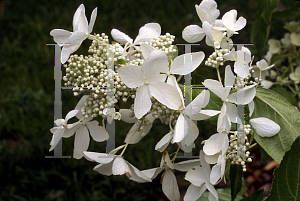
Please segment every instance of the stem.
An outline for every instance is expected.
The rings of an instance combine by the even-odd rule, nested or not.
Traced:
[[[250,146],[249,147],[247,150],[249,150],[258,144],[256,143],[255,143]]]
[[[219,82],[222,83],[222,81],[219,70],[219,63],[216,67],[218,76]]]
[[[169,124],[170,130],[173,131],[174,131],[172,127],[171,123],[173,119],[174,118],[170,118],[174,116],[173,115],[175,111],[173,111],[170,117]]]
[[[68,124],[66,127],[69,129],[73,128],[75,126],[81,122],[81,121],[85,119],[85,117],[84,117],[77,122],[71,126],[69,128]]]
[[[179,82],[181,79],[183,75],[179,75],[179,76],[176,81]]]
[[[178,147],[172,160],[173,161],[174,161],[179,151],[180,147],[178,145]]]

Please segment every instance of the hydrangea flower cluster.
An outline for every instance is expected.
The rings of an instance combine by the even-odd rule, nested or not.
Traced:
[[[53,133],[50,151],[52,151],[62,137],[71,137],[75,132],[74,152],[73,156],[77,159],[84,157],[88,160],[100,163],[93,169],[103,175],[125,175],[130,179],[137,182],[150,182],[162,172],[161,178],[162,190],[169,200],[175,201],[181,199],[176,177],[174,171],[180,171],[187,172],[185,179],[191,183],[184,198],[186,201],[198,199],[207,188],[210,193],[209,200],[218,200],[218,194],[214,187],[218,183],[224,178],[227,160],[234,164],[240,164],[246,172],[246,162],[251,162],[250,153],[248,149],[252,146],[246,137],[254,132],[263,137],[270,137],[276,135],[281,128],[274,121],[264,118],[253,118],[247,123],[237,112],[238,106],[248,106],[250,119],[255,108],[253,101],[256,93],[256,89],[261,83],[262,72],[274,67],[263,60],[256,63],[260,71],[260,77],[251,81],[251,73],[253,69],[250,49],[244,48],[235,51],[231,37],[246,26],[246,19],[242,17],[237,18],[237,10],[231,10],[224,14],[221,19],[217,19],[220,13],[214,0],[203,0],[199,5],[195,5],[196,11],[202,23],[202,27],[195,25],[189,25],[182,31],[182,37],[188,42],[192,43],[201,41],[205,37],[206,44],[213,47],[214,51],[205,62],[206,65],[216,68],[219,80],[207,79],[202,83],[205,87],[191,103],[185,105],[182,91],[178,83],[183,75],[191,74],[205,60],[205,54],[201,52],[188,53],[178,56],[177,48],[173,43],[176,37],[168,33],[161,35],[161,26],[157,23],[148,23],[141,27],[137,36],[134,40],[124,33],[116,29],[111,30],[111,34],[115,43],[111,43],[106,33],[90,35],[96,18],[97,8],[92,13],[90,24],[87,23],[83,3],[76,11],[73,20],[73,33],[60,29],[54,29],[50,33],[63,49],[61,55],[62,61],[67,72],[63,78],[66,86],[73,86],[74,96],[83,95],[75,109],[68,113],[65,119],[61,119],[54,121],[57,126],[49,130]],[[162,153],[161,166],[141,171],[122,158],[128,145],[139,143],[150,131],[154,121],[160,121],[164,124],[168,124],[170,129],[153,148]],[[106,141],[113,133],[108,133],[104,121],[111,121],[108,115],[113,115],[114,119],[133,124],[124,141],[125,144],[118,147],[108,154],[87,151],[89,144],[89,134],[97,142]],[[195,142],[199,134],[199,130],[196,123],[218,115],[217,125],[210,138],[202,142],[204,148],[200,152],[200,159],[189,160],[174,163],[180,150],[184,152],[190,147],[198,146]],[[206,109],[212,92],[223,101],[220,111]],[[92,40],[87,56],[73,54],[85,39]],[[127,108],[119,108],[118,102],[126,102],[132,98],[133,104]],[[223,83],[219,70],[226,62],[224,82]],[[171,154],[166,151],[169,146],[177,146],[177,151]],[[69,124],[65,123],[75,115],[79,120],[75,123]],[[98,121],[92,119],[98,116],[102,117],[102,126],[98,125]],[[240,129],[232,131],[234,123]],[[119,150],[123,150],[120,155],[115,155]],[[114,106],[118,108],[117,112],[112,110]],[[112,64],[114,68],[108,68]]]

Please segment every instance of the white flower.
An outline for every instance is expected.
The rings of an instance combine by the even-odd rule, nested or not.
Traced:
[[[209,201],[217,201],[218,199],[218,194],[214,187],[210,181],[211,170],[209,165],[204,159],[204,154],[202,150],[200,152],[200,162],[201,166],[197,166],[193,168],[188,171],[185,177],[185,179],[192,183],[191,184],[188,188],[185,196],[184,197],[184,201],[196,201],[205,191],[207,189],[210,191],[209,196]]]
[[[219,152],[222,152],[221,155],[224,155],[226,152],[228,148],[229,144],[228,136],[227,133],[225,133],[221,132],[223,133],[218,133],[213,135],[207,140],[205,140],[205,143],[203,147],[203,152],[207,155],[212,156],[218,154],[219,156]]]
[[[160,50],[155,50],[150,53],[148,58],[143,63],[142,67],[138,66],[132,65],[125,66],[118,69],[118,73],[122,81],[130,88],[137,88],[138,86],[134,103],[134,110],[135,116],[139,119],[147,113],[150,109],[152,104],[150,99],[152,96],[158,100],[161,103],[172,109],[178,110],[181,105],[180,97],[176,89],[172,86],[167,83],[164,83],[166,76],[164,75],[160,75],[160,72],[166,72],[168,69],[168,60],[166,54]]]
[[[277,134],[280,130],[280,126],[276,123],[268,118],[260,117],[261,118],[256,118],[250,119],[250,123],[251,125],[255,130],[258,135],[262,137],[271,137]]]
[[[263,59],[259,61],[256,63],[256,65],[261,71],[265,71],[270,69],[275,66],[274,65],[274,64],[269,66],[266,60]]]
[[[92,161],[100,163],[99,165],[95,166],[93,170],[94,170],[101,174],[109,176],[113,174],[114,175],[122,175],[126,174],[126,176],[130,179],[139,183],[149,182],[153,181],[150,178],[145,175],[139,170],[121,157],[113,154],[108,154],[84,151],[83,153],[85,158],[90,161]]]
[[[199,159],[193,160],[189,160],[177,163],[174,164],[170,159],[169,155],[167,151],[164,151],[162,158],[161,163],[159,168],[154,168],[146,170],[140,171],[148,177],[152,179],[154,179],[158,174],[164,170],[164,172],[161,177],[162,189],[164,193],[168,198],[171,201],[179,201],[180,197],[180,194],[176,178],[174,173],[173,170],[186,171],[187,171],[192,168],[200,165]]]
[[[227,60],[234,61],[235,61],[234,66],[234,72],[239,76],[243,78],[246,78],[249,74],[249,64],[251,60],[251,53],[249,49],[245,47],[242,47],[242,49],[237,51],[236,52],[234,48],[228,53],[224,54],[223,58]]]
[[[291,43],[290,33],[287,33],[283,36],[285,37],[281,39],[281,43],[285,46],[288,47]]]
[[[233,9],[225,13],[222,18],[222,22],[225,27],[226,27],[229,32],[234,33],[244,28],[246,24],[246,19],[240,16],[238,20],[236,20],[237,16],[237,11]]]
[[[210,181],[212,184],[216,184],[220,178],[222,178],[224,175],[226,162],[225,158],[225,154],[221,154],[223,155],[219,155],[218,159],[217,164],[215,164],[212,168],[210,176]]]
[[[300,66],[298,66],[295,70],[294,72],[289,75],[290,79],[292,79],[297,85],[300,81]]]
[[[293,45],[300,46],[300,33],[297,33],[293,32],[292,34],[291,32],[290,39],[291,37],[291,42]]]
[[[65,119],[58,119],[53,122],[58,126],[50,129],[50,131],[54,134],[50,143],[51,147],[50,147],[49,151],[52,151],[61,139],[63,137],[69,136],[71,133],[71,135],[75,132],[74,128],[70,129],[67,127],[72,127],[73,124],[67,124],[67,121],[76,115],[79,111],[80,110],[72,110],[66,115]]]
[[[89,119],[84,118],[80,111],[78,112],[76,116],[78,118],[83,118],[81,123],[80,121],[76,126],[75,124],[72,128],[73,132],[69,132],[68,135],[66,134],[62,137],[68,137],[72,136],[75,132],[76,131],[74,143],[74,147],[73,156],[74,158],[79,159],[83,157],[83,151],[86,151],[88,148],[90,140],[89,133],[95,141],[100,142],[104,141],[110,137],[107,134],[106,130],[104,127],[97,125],[100,123],[96,120],[92,121],[92,117],[87,118]],[[75,108],[81,111],[82,107],[84,106],[84,102],[88,96],[89,95],[84,95],[80,100]]]
[[[50,32],[50,35],[53,36],[54,41],[60,46],[64,46],[63,47],[61,55],[61,62],[62,64],[66,62],[69,57],[71,53],[75,52],[80,46],[83,41],[87,38],[92,31],[96,19],[97,13],[97,8],[94,9],[91,16],[90,22],[89,25],[85,14],[85,8],[83,4],[81,4],[76,11],[73,18],[73,32],[71,32],[61,29],[55,29]]]
[[[269,40],[268,41],[269,47],[269,51],[273,54],[279,53],[281,49],[281,44],[279,40],[271,39]]]

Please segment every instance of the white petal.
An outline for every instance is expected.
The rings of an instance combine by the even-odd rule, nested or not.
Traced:
[[[151,95],[158,101],[166,106],[171,109],[176,110],[180,109],[181,105],[182,105],[181,98],[176,88],[174,87],[169,84],[160,82],[152,82],[147,86],[149,86],[149,90]]]
[[[161,72],[167,72],[168,70],[168,60],[167,56],[163,51],[159,50],[153,50],[148,57],[144,62],[142,66],[142,70],[143,74],[148,81],[157,80],[158,74]]]
[[[140,45],[143,56],[145,60],[147,59],[153,50],[157,50],[155,48],[147,44],[142,44]]]
[[[208,90],[204,90],[187,106],[186,106],[185,110],[185,114],[188,114],[186,115],[191,116],[199,113],[202,108],[206,107],[206,106],[209,102],[210,96],[210,92]]]
[[[229,117],[231,122],[234,123],[242,124],[242,122],[240,118],[237,113],[237,108],[235,104],[232,104],[228,102],[229,103],[226,103],[227,110],[226,111],[226,112]]]
[[[93,170],[96,171],[101,174],[109,176],[112,174],[112,167],[113,163],[112,162],[110,163],[104,164],[100,164],[94,167]]]
[[[233,73],[232,72],[230,65],[227,65],[225,69],[225,87],[229,87],[232,88],[235,81],[235,78]]]
[[[200,120],[204,120],[216,115],[220,113],[220,111],[212,110],[201,110],[200,113],[196,114],[191,116],[191,119],[199,121]]]
[[[189,181],[190,182],[194,185],[199,187],[206,182],[207,182],[206,176],[204,170],[203,172],[203,168],[199,166],[197,166],[193,168],[188,171],[185,176],[185,180]]]
[[[206,162],[205,158],[205,154],[203,150],[200,150],[200,155],[199,153],[200,157],[201,171],[203,174],[204,172],[204,176],[207,182],[208,180],[209,182],[209,176],[211,172],[210,165]]]
[[[50,33],[51,36],[53,36],[53,40],[60,46],[63,46],[67,41],[72,34],[73,33],[62,29],[53,29]]]
[[[121,115],[121,120],[127,123],[135,123],[138,119],[135,117],[134,112],[133,110],[129,109],[120,109],[119,111]]]
[[[141,124],[140,123],[140,120],[134,124],[131,128],[126,137],[124,141],[125,143],[134,144],[138,143],[146,134],[148,134],[152,127],[152,123],[148,125],[144,125],[144,126],[143,130],[137,131],[135,131],[139,129],[139,125],[137,123]]]
[[[134,103],[134,110],[135,116],[139,119],[145,115],[151,108],[152,103],[150,97],[151,97],[149,91],[148,86],[146,85],[142,85],[144,86],[139,87],[136,93],[136,95]]]
[[[111,34],[114,40],[117,42],[125,44],[128,42],[130,44],[132,44],[133,40],[133,39],[129,37],[129,36],[122,32],[116,29],[112,29],[111,32]]]
[[[256,94],[256,90],[255,85],[251,85],[246,87],[245,87],[234,93],[229,96],[228,99],[229,101],[238,105],[245,105],[251,102],[255,96]]]
[[[218,201],[218,192],[216,191],[214,187],[211,183],[208,182],[205,184],[207,188],[210,192],[209,197],[209,201]]]
[[[194,71],[201,63],[203,60],[205,56],[205,55],[201,50],[200,52],[192,53],[187,53],[179,56],[175,58],[171,67],[170,72],[173,74],[185,75],[190,73]]]
[[[223,132],[223,128],[224,130],[225,128],[226,132],[229,132],[231,128],[231,120],[227,113],[227,106],[225,102],[224,102],[222,106],[221,111],[218,118],[217,125],[217,131],[219,132]]]
[[[200,166],[200,160],[198,159],[192,159],[194,160],[181,161],[183,162],[176,163],[174,164],[174,168],[177,170],[181,171],[186,172],[192,168],[194,168],[196,166]]]
[[[68,45],[64,46],[68,48],[69,46],[70,48],[73,52],[70,53],[72,53],[78,49],[74,50],[76,48],[70,47],[72,46],[78,46],[76,45],[83,43],[81,42],[87,38],[87,33],[83,32],[79,30],[73,33],[72,34],[69,38],[67,42],[70,44]]]
[[[106,129],[104,127],[97,125],[100,123],[97,121],[91,121],[91,122],[86,123],[88,130],[89,128],[90,134],[95,141],[100,142],[107,140],[110,137],[107,134]]]
[[[222,84],[218,81],[210,79],[206,79],[203,83],[204,86],[206,87],[215,94],[223,100],[227,100],[226,99],[230,91],[230,88],[224,88]]]
[[[206,139],[205,145],[203,147],[203,152],[207,155],[213,155],[221,151],[222,149],[223,153],[225,149],[227,151],[229,142],[227,134],[219,133],[212,135],[207,141]]]
[[[192,183],[188,188],[185,196],[184,197],[184,201],[194,201],[201,197],[201,196],[206,189],[207,189],[205,185],[200,186],[202,187],[194,186]]]
[[[144,84],[144,80],[141,67],[139,66],[131,65],[126,66],[122,67],[117,70],[119,76],[124,83],[124,84],[130,88],[135,88],[143,85]]]
[[[272,87],[274,83],[268,80],[262,80],[261,82],[263,86],[263,88],[267,88],[268,89]]]
[[[156,150],[160,152],[162,152],[166,149],[170,142],[173,134],[173,131],[172,131],[168,133],[156,144],[155,149]]]
[[[246,23],[246,19],[242,17],[240,17],[236,22],[237,12],[236,10],[230,10],[223,15],[222,20],[223,23],[226,28],[232,31],[238,31],[245,27]]]
[[[180,197],[179,189],[178,186],[176,178],[173,172],[168,168],[167,168],[164,175],[162,183],[162,187],[163,193],[167,196],[170,201],[179,201]]]
[[[61,139],[64,131],[65,129],[64,127],[60,127],[52,130],[53,132],[53,134],[52,139],[50,143],[51,147],[50,147],[49,151],[52,151],[54,149]]]
[[[223,58],[230,61],[235,61],[236,59],[236,55],[235,48],[232,48],[232,50],[230,52],[223,55]]]
[[[88,33],[88,23],[87,19],[85,15],[85,12],[81,12],[81,13],[77,22],[77,26],[78,30],[76,31],[81,31],[85,33]]]
[[[71,136],[76,132],[78,128],[82,126],[82,124],[80,123],[70,129],[66,128],[62,136],[62,137],[67,138]],[[68,124],[68,126],[72,126],[76,123],[72,124]]]
[[[85,8],[83,4],[81,4],[76,11],[73,17],[73,30],[74,32],[78,30],[78,27],[79,23],[78,23],[81,16],[82,11],[84,14],[85,12]]]
[[[255,105],[254,107],[254,103],[253,100],[249,102],[248,105],[250,114],[248,115],[251,117],[253,113]]]
[[[111,154],[107,154],[94,152],[84,151],[84,156],[87,160],[100,163],[106,164],[112,162],[115,157],[115,155]]]
[[[158,38],[160,36],[161,32],[161,28],[159,24],[157,23],[148,23],[139,29],[139,33],[134,42],[134,44],[141,44],[139,43],[149,41],[154,38]]]
[[[97,6],[92,12],[89,25],[88,28],[88,33],[91,33],[93,29],[94,24],[97,16]]]
[[[71,49],[64,46],[62,49],[61,56],[61,63],[64,64],[68,59],[71,53]],[[79,47],[81,45],[78,45],[78,49]]]
[[[211,24],[213,24],[216,19],[217,19],[220,14],[220,12],[217,8],[217,3],[213,0],[204,0],[198,5],[200,6],[195,5],[197,13],[199,17],[202,22],[206,21]]]
[[[222,153],[222,151],[219,152],[213,155],[205,155],[207,154],[204,155],[205,161],[209,164],[216,164],[218,162],[218,158]]]
[[[147,177],[145,174],[129,163],[130,162],[125,161],[130,169],[132,174],[131,175],[130,177],[127,173],[126,175],[130,178],[128,179],[135,181],[139,183],[151,182],[151,178]]]
[[[182,141],[182,140],[185,136],[186,132],[187,134],[188,129],[188,125],[185,118],[184,118],[183,114],[180,114],[177,120],[174,131],[174,135],[172,141],[172,143],[178,142]]]
[[[84,95],[77,104],[75,108],[75,110],[79,110],[79,111],[76,115],[76,116],[78,119],[82,119],[83,117],[82,113],[81,112],[82,107],[85,107],[85,103],[84,105],[86,99],[90,96],[88,95]]]
[[[221,177],[221,166],[219,164],[215,164],[212,168],[210,177],[210,181],[212,184],[216,184],[217,182]]]
[[[197,125],[191,120],[189,116],[185,115],[184,117],[186,121],[185,122],[187,123],[187,127],[188,129],[186,134],[185,132],[185,136],[183,140],[181,141],[183,142],[185,146],[190,146],[197,138],[199,134],[199,131]],[[186,132],[186,129],[185,130]]]
[[[83,157],[83,151],[86,151],[88,148],[90,139],[87,127],[85,126],[81,126],[76,132],[75,136],[74,147],[73,157],[77,159],[79,159]]]
[[[115,175],[121,175],[125,174],[127,175],[128,173],[130,177],[132,174],[132,173],[129,167],[126,162],[121,156],[117,156],[117,158],[116,156],[113,162],[112,169],[112,174]]]
[[[65,118],[65,122],[66,122],[71,118],[75,116],[79,111],[80,110],[73,110],[71,111],[67,114]]]
[[[276,123],[268,118],[261,117],[259,118],[250,119],[250,123],[255,130],[258,135],[262,137],[271,137],[277,134],[280,130],[280,126]]]
[[[183,97],[182,92],[176,80],[176,77],[172,75],[170,75],[169,77],[168,75],[167,82],[167,83],[171,85],[176,88],[180,96],[182,105],[179,110],[182,110],[184,107],[184,101]]]
[[[158,168],[154,168],[141,171],[143,174],[152,179],[156,178],[156,177],[161,171],[165,169],[165,167],[162,167]]]
[[[183,31],[182,32],[182,38],[189,43],[195,43],[200,41],[204,38],[205,34],[203,29],[197,25],[190,25],[186,27],[185,27]]]

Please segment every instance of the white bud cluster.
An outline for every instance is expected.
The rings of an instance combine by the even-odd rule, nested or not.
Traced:
[[[229,49],[216,49],[215,52],[212,53],[205,62],[205,65],[210,66],[215,68],[216,67],[220,65],[223,66],[224,64],[224,60],[223,55],[227,53],[229,53]]]
[[[142,65],[144,62],[144,60],[142,59],[135,59],[137,60],[133,60],[128,63],[129,65],[133,65],[142,66]]]
[[[246,166],[245,162],[252,162],[252,160],[253,159],[249,158],[250,152],[246,150],[249,148],[248,137],[244,134],[248,134],[250,132],[249,129],[251,130],[250,125],[245,125],[245,128],[241,125],[239,129],[232,135],[230,135],[230,142],[229,147],[227,151],[227,159],[231,160],[231,163],[234,164],[239,164],[242,166],[244,173],[246,170]]]
[[[89,92],[90,96],[85,107],[89,107],[91,110],[84,111],[84,115],[95,117],[99,115],[103,115],[103,111],[107,106],[111,107],[121,99],[122,101],[126,102],[131,91],[135,91],[130,89],[123,83],[118,75],[114,70],[108,69],[108,60],[112,59],[107,55],[111,52],[114,56],[114,63],[120,59],[126,62],[129,62],[122,55],[122,50],[118,44],[109,45],[108,37],[104,34],[100,35],[98,33],[95,37],[99,41],[93,40],[88,52],[93,55],[85,56],[71,55],[68,61],[68,63],[63,66],[66,68],[66,74],[63,78],[66,86],[73,86],[73,94],[76,96],[84,92]],[[114,66],[115,70],[124,65],[120,64]]]
[[[152,39],[148,42],[143,43],[146,44],[148,44],[155,48],[163,51],[168,55],[169,53],[172,54],[177,52],[177,48],[176,45],[172,45],[173,41],[174,43],[175,36],[172,35],[168,33],[165,34],[167,35],[162,35],[157,38]],[[143,44],[142,42],[141,44]]]
[[[156,118],[159,118],[163,124],[169,125],[170,120],[171,120],[171,124],[173,127],[176,123],[180,113],[177,111],[173,111],[175,110],[170,109],[156,100],[157,99],[152,99],[152,106],[151,111],[153,111]]]

